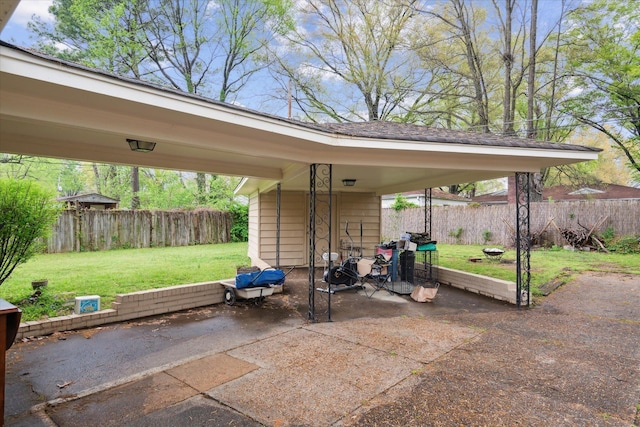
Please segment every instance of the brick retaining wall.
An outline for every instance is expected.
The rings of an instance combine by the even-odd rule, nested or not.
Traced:
[[[512,304],[516,304],[516,283],[512,282],[480,275],[442,267],[438,267],[438,280],[440,283],[447,284],[454,287],[502,301],[508,302]]]
[[[111,309],[101,310],[96,312],[84,314],[75,314],[57,317],[42,321],[30,321],[21,323],[16,340],[26,337],[47,335],[55,332],[69,330],[88,328],[100,325],[178,311],[221,303],[223,299],[224,288],[219,281],[213,281],[170,287],[117,295]]]

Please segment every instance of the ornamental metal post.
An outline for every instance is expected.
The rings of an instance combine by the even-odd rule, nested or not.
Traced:
[[[428,234],[430,240],[432,238],[432,189],[430,188],[426,189],[425,187],[424,194],[424,232]]]
[[[424,206],[423,210],[424,216],[424,233],[427,234],[429,239],[432,239],[432,188],[424,188]],[[432,280],[434,276],[433,255],[431,251],[422,251],[421,255],[422,257],[423,268],[426,273],[426,281]]]
[[[281,239],[280,241],[281,233],[281,183],[278,183],[276,190],[276,268],[279,269],[280,267],[280,247]]]
[[[316,265],[321,263],[323,249],[327,247],[328,257],[327,263],[330,271],[332,264],[331,258],[332,248],[331,234],[332,214],[332,164],[311,164],[310,169],[309,202],[309,310],[308,317],[311,322],[316,322],[315,303],[315,273]],[[331,321],[331,293],[327,292],[327,307],[328,321]],[[327,280],[328,289],[331,289],[331,275],[329,274]]]
[[[530,223],[530,199],[531,173],[515,173],[516,190],[515,194],[516,198],[516,268],[517,272],[516,303],[517,307],[530,306],[530,256],[531,246]]]

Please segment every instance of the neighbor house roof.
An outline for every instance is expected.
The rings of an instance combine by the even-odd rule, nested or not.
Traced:
[[[598,185],[578,186],[561,185],[543,188],[543,201],[555,201],[604,199],[609,200],[640,199],[640,188],[631,187],[615,184],[596,184]],[[483,204],[506,204],[508,197],[507,190],[501,190],[497,192],[481,195],[473,198],[473,201]]]
[[[114,75],[13,46],[3,42],[0,47],[0,152],[232,175],[245,177],[240,188],[241,194],[270,190],[279,182],[283,189],[304,191],[309,189],[309,165],[316,163],[332,164],[335,183],[347,178],[357,178],[357,186],[340,190],[373,192],[379,195],[503,177],[518,172],[538,172],[541,168],[596,159],[599,149],[573,145],[548,143],[512,137],[454,131],[400,123],[380,122],[333,124],[307,123],[258,112],[129,78]],[[155,151],[146,153],[131,152],[126,142],[127,138],[156,142]]]
[[[445,200],[460,202],[471,202],[471,200],[465,197],[447,192],[436,188],[431,189],[431,199]],[[424,197],[424,190],[417,190],[400,193],[406,197],[416,197],[420,198]],[[396,194],[384,195],[382,199],[395,199]]]
[[[579,187],[566,185],[549,187],[543,190],[543,198],[546,200],[572,200],[595,199],[640,199],[640,188],[631,187],[615,184],[598,184]]]
[[[101,203],[118,203],[119,199],[115,199],[96,193],[87,193],[85,194],[81,194],[69,196],[60,197],[56,199],[57,201],[70,202],[78,202]]]

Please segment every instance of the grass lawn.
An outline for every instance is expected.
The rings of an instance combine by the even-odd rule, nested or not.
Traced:
[[[640,256],[636,254],[612,254],[577,251],[568,251],[560,248],[552,249],[538,249],[531,252],[530,266],[531,270],[531,289],[534,294],[538,294],[539,288],[546,283],[556,279],[567,281],[574,275],[584,271],[598,271],[622,273],[640,274]],[[482,275],[498,278],[516,282],[516,254],[515,250],[506,250],[501,262],[491,261],[484,256],[482,249],[487,245],[456,245],[438,244],[439,261],[441,266]],[[481,258],[481,262],[470,262],[469,258]]]
[[[97,252],[39,255],[16,269],[10,277],[0,288],[0,297],[20,307],[23,311],[23,321],[69,314],[73,311],[74,296],[89,295],[100,295],[102,308],[109,308],[116,295],[149,289],[235,277],[237,266],[249,265],[246,242],[169,248],[127,249]],[[555,279],[569,280],[571,276],[582,271],[601,271],[640,274],[640,256],[567,251],[560,249],[531,251],[531,280],[532,290],[536,295],[540,286]],[[516,272],[515,263],[516,252],[512,250],[505,251],[502,262],[488,261],[482,253],[483,245],[454,245],[438,244],[439,264],[446,267],[507,280],[515,281]],[[38,299],[38,304],[31,304],[28,299],[33,294],[31,280],[48,279],[49,284]],[[482,262],[470,262],[468,258],[481,258]]]
[[[23,312],[22,321],[36,320],[47,316],[51,317],[70,314],[73,310],[73,301],[75,296],[92,295],[101,295],[101,308],[109,308],[116,295],[149,289],[235,277],[237,266],[250,265],[246,243],[230,243],[225,244],[162,248],[126,249],[107,251],[39,255],[18,266],[9,278],[0,287],[0,297],[20,307]],[[48,285],[39,299],[39,304],[29,304],[28,299],[33,293],[31,280],[48,279]]]

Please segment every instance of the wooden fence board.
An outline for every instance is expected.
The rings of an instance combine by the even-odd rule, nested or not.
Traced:
[[[459,240],[460,244],[479,244],[511,246],[513,235],[509,227],[515,229],[515,219],[516,211],[514,205],[494,205],[492,206],[434,206],[432,212],[432,239],[442,243],[456,243],[456,239],[453,235],[460,228],[462,229]],[[578,223],[590,228],[601,218],[607,218],[598,231],[602,232],[609,227],[613,228],[615,235],[640,235],[640,200],[591,200],[587,201],[553,202],[541,202],[531,203],[530,210],[531,232],[535,233],[543,229],[551,217],[560,228],[569,228],[578,227]],[[400,212],[385,207],[382,211],[382,221],[381,234],[383,240],[397,240],[402,232],[424,232],[424,213],[422,208],[410,208]],[[567,244],[554,226],[547,228],[543,236],[549,243],[561,246]],[[483,239],[486,230],[491,236],[490,242]]]
[[[53,228],[53,232],[47,243],[47,253],[82,251],[95,251],[122,248],[143,248],[157,246],[184,246],[198,244],[225,243],[230,241],[230,232],[232,225],[232,217],[228,212],[201,209],[193,211],[159,211],[137,210],[133,211],[115,210],[64,210]]]

